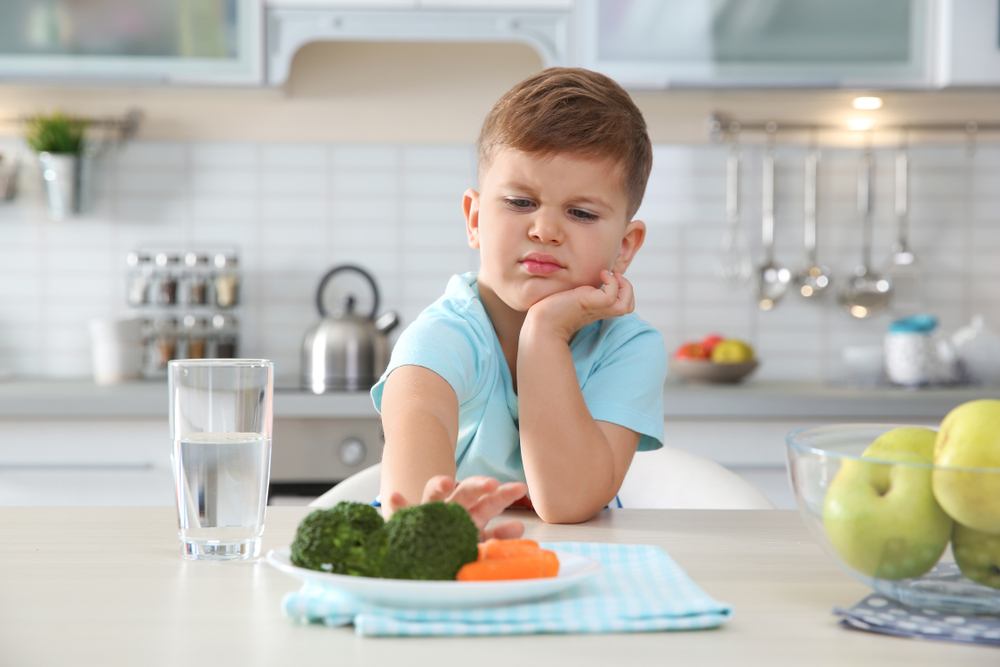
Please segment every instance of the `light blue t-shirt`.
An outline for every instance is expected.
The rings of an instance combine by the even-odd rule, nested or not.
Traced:
[[[408,364],[427,368],[444,378],[455,391],[459,405],[459,428],[456,452],[457,479],[485,474],[504,481],[525,481],[518,431],[518,402],[507,363],[490,320],[478,294],[476,272],[451,277],[444,294],[402,332],[393,349],[387,370],[370,391],[376,408],[380,411],[385,380],[394,369]],[[593,419],[618,424],[640,434],[639,451],[662,448],[663,430],[663,387],[666,371],[666,355],[662,336],[655,328],[632,314],[595,322],[579,330],[569,344],[584,399]]]

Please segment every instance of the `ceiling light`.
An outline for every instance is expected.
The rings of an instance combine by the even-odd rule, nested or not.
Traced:
[[[853,100],[853,108],[861,110],[872,110],[881,108],[883,105],[883,100],[878,97],[858,97]]]
[[[870,130],[875,124],[873,120],[869,119],[858,118],[856,119],[850,119],[846,122],[851,130],[861,131]]]

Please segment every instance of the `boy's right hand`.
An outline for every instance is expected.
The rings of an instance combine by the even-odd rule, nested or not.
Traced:
[[[524,534],[524,525],[518,520],[503,521],[487,528],[487,524],[514,502],[526,494],[527,488],[525,484],[518,482],[508,482],[501,484],[494,478],[486,476],[473,476],[458,482],[453,478],[445,475],[440,475],[430,478],[425,486],[421,504],[434,501],[453,502],[458,503],[466,509],[479,529],[480,541],[493,538],[502,539],[516,539]],[[392,513],[410,506],[410,502],[398,492],[393,492],[387,502]]]
[[[603,269],[600,274],[602,288],[583,286],[550,295],[540,300],[530,307],[521,331],[522,337],[540,331],[548,331],[567,343],[578,330],[598,320],[618,317],[633,312],[635,307],[634,293],[631,283],[622,275]]]

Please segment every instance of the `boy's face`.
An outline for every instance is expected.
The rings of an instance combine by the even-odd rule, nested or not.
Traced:
[[[522,312],[546,296],[586,285],[601,288],[600,272],[603,268],[622,274],[643,242],[645,227],[641,221],[626,221],[628,203],[623,185],[621,165],[607,160],[585,158],[566,153],[549,156],[535,156],[509,149],[499,149],[480,183],[480,192],[471,189],[465,193],[464,205],[470,247],[480,249],[481,261],[479,279],[512,309]]]

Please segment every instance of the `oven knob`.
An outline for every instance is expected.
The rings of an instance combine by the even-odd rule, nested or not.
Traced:
[[[363,442],[356,438],[350,438],[340,443],[338,454],[341,461],[345,466],[354,467],[359,465],[365,460],[366,454],[366,448]]]

